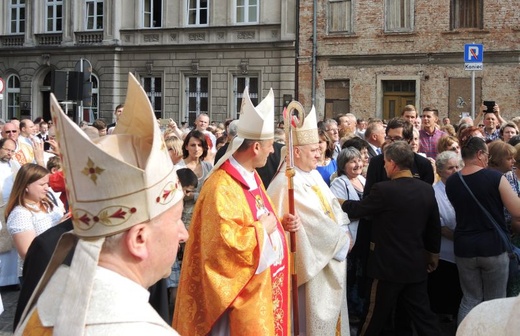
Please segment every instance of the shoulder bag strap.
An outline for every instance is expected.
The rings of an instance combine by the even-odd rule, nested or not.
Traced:
[[[473,193],[465,181],[460,171],[457,173],[461,181],[469,193],[493,225],[494,225],[498,232],[501,238],[504,242],[507,250],[507,252],[511,253],[512,252],[512,248],[510,240],[507,236],[507,235],[491,215],[483,206],[478,200]]]

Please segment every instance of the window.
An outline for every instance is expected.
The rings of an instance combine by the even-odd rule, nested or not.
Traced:
[[[351,32],[351,0],[329,0],[328,32]]]
[[[96,0],[92,1],[86,1],[86,30],[102,30],[103,26],[104,0]]]
[[[46,32],[62,32],[63,8],[63,0],[46,0]]]
[[[209,12],[208,8],[209,4],[209,0],[188,0],[188,25],[207,25],[209,20],[208,21]]]
[[[85,120],[92,122],[99,118],[99,80],[97,76],[92,73],[90,77],[91,85],[91,95],[90,99],[83,99],[84,104],[84,108],[85,112],[88,112],[88,120],[86,117]],[[86,104],[89,100],[90,104]]]
[[[349,99],[350,95],[350,84],[349,80],[325,80],[325,119],[333,118],[340,114],[350,113],[350,103]]]
[[[209,109],[208,103],[209,91],[209,81],[208,77],[195,76],[197,77],[186,77],[186,93],[187,109],[184,116],[185,120],[189,122],[190,125],[194,124],[196,118],[198,114],[203,113],[208,113]]]
[[[162,27],[162,0],[143,0],[143,27],[147,28]]]
[[[93,74],[91,74],[92,89],[91,106],[91,111],[92,121],[99,118],[99,80],[97,76]]]
[[[7,98],[7,110],[8,114],[7,119],[11,119],[14,117],[20,118],[20,78],[16,75],[12,75],[8,77],[7,82],[6,92]]]
[[[451,0],[451,22],[450,22],[452,29],[465,28],[476,28],[483,29],[483,0]]]
[[[233,84],[234,92],[234,108],[231,110],[235,113],[231,117],[234,119],[238,119],[241,107],[241,102],[243,97],[243,93],[247,85],[249,91],[249,95],[252,102],[255,106],[258,105],[258,90],[259,92],[258,83],[258,77],[250,77],[248,76],[244,77],[240,77],[236,76],[238,77],[234,77],[234,86]]]
[[[10,34],[18,34],[25,33],[25,8],[26,10],[25,0],[10,0]]]
[[[236,0],[236,23],[258,23],[258,0]]]
[[[148,76],[150,77],[143,77],[142,81],[143,87],[150,101],[156,117],[157,119],[163,118],[162,101],[162,78],[160,77]]]
[[[395,32],[410,31],[413,29],[413,19],[414,9],[413,0],[385,0],[385,31]]]

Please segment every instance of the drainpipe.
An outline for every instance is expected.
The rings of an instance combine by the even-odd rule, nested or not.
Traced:
[[[312,78],[311,99],[312,105],[315,105],[316,87],[316,68],[317,46],[317,0],[313,0],[313,35],[312,58]]]

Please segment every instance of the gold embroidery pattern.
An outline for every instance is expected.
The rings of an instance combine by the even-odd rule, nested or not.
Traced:
[[[294,139],[295,141],[295,145],[315,144],[319,143],[319,138],[317,129],[305,130],[303,130],[295,129],[293,134],[295,135]]]
[[[279,272],[272,281],[272,295],[273,305],[274,325],[275,335],[283,335],[284,331],[284,305],[285,305],[283,292],[282,288],[284,279],[284,272]]]
[[[315,185],[311,187],[319,199],[321,207],[325,214],[330,218],[335,221],[336,221],[335,215],[334,214],[330,205],[326,200],[320,189],[318,185]]]
[[[86,166],[83,170],[82,173],[87,176],[89,176],[92,181],[96,184],[97,179],[100,174],[105,170],[103,169],[95,166],[94,162],[92,161],[90,157],[89,156],[88,161]]]
[[[121,206],[112,206],[102,209],[97,215],[93,215],[86,211],[81,209],[74,209],[73,216],[73,220],[78,226],[82,230],[88,230],[98,223],[107,226],[117,226],[123,224],[138,210],[134,207],[130,208]]]

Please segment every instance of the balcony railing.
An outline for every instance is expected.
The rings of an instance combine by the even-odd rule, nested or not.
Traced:
[[[4,47],[12,47],[23,46],[25,39],[24,35],[12,36],[0,36],[1,44]]]
[[[96,31],[94,32],[75,32],[76,40],[77,44],[85,45],[89,45],[102,43],[103,39],[103,31]]]
[[[35,34],[37,40],[39,45],[60,45],[62,42],[62,33],[45,33],[43,34]]]

